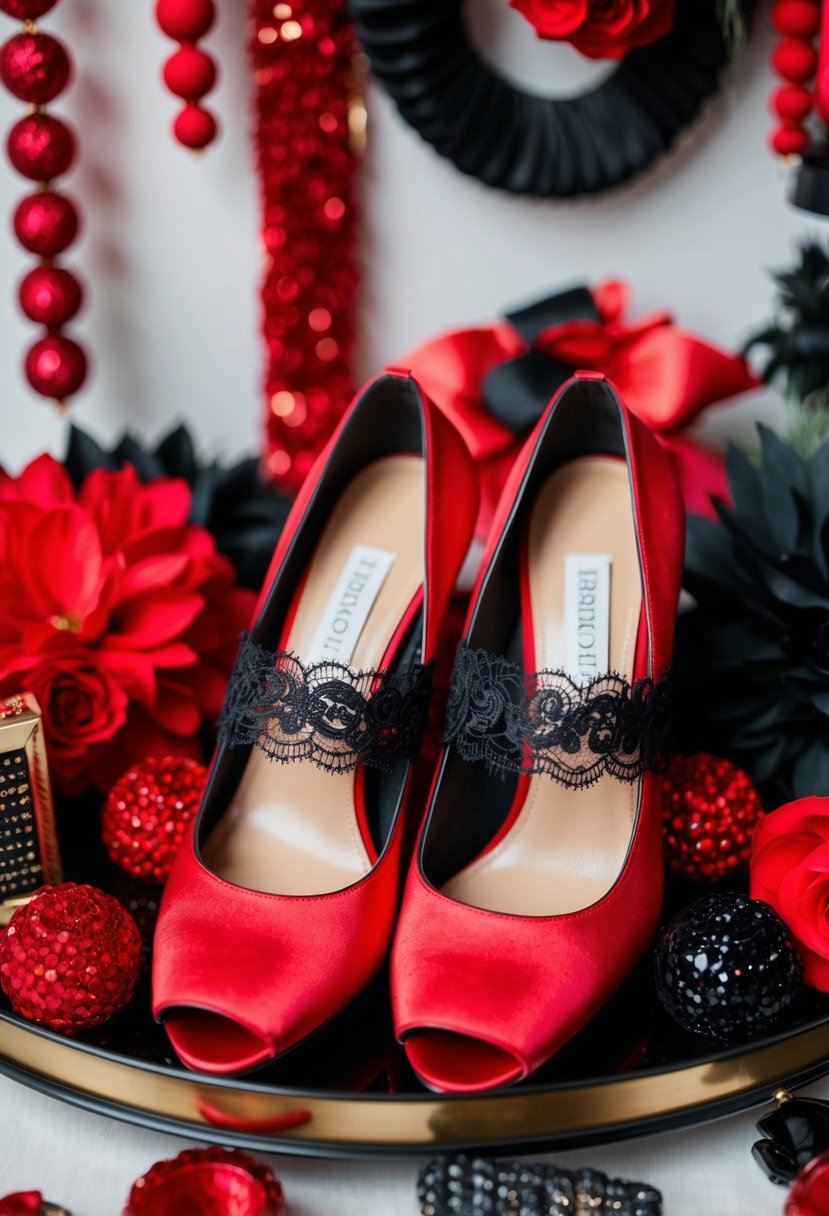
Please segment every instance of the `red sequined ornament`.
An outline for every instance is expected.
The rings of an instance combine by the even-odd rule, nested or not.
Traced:
[[[0,0],[0,11],[13,18],[22,21],[35,21],[53,8],[58,0]]]
[[[66,87],[70,74],[70,64],[66,50],[58,40],[47,34],[22,33],[11,37],[0,49],[0,78],[11,93],[19,99],[31,104],[42,105],[54,100]]]
[[[21,308],[28,318],[51,329],[61,326],[76,316],[82,302],[82,291],[79,282],[72,273],[60,267],[39,266],[28,273],[21,282],[19,292]]]
[[[286,1209],[282,1186],[269,1168],[242,1151],[212,1147],[186,1150],[173,1159],[157,1163],[133,1185],[123,1216],[180,1216],[188,1212],[198,1212],[200,1216],[282,1216]]]
[[[127,771],[114,785],[105,803],[102,821],[102,839],[112,860],[131,876],[160,884],[166,880],[182,840],[198,809],[206,782],[207,769],[195,760],[167,755],[159,759],[149,759]]]
[[[69,127],[59,120],[47,114],[36,114],[21,119],[10,129],[7,141],[8,154],[15,169],[24,176],[35,181],[44,181],[65,173],[73,162],[75,151],[74,137]]]
[[[829,1151],[815,1158],[806,1166],[797,1179],[788,1197],[784,1211],[784,1216],[826,1216],[829,1211]]]
[[[675,755],[664,779],[662,792],[665,853],[670,873],[690,880],[715,882],[747,869],[751,854],[751,841],[754,827],[764,812],[755,785],[749,776],[729,761],[704,753],[697,753],[690,756]]]
[[[266,471],[283,489],[296,490],[353,395],[352,369],[359,276],[357,252],[357,179],[365,127],[357,44],[345,0],[293,0],[288,4],[252,0],[253,28],[251,47],[256,93],[256,137],[261,184],[263,243],[267,261],[262,296],[264,303]]]
[[[29,251],[45,258],[51,258],[64,251],[76,237],[79,225],[77,211],[70,199],[50,191],[44,191],[24,197],[18,205],[13,218],[13,227],[18,240]]]
[[[137,927],[125,909],[109,895],[93,887],[69,882],[43,890],[29,902],[16,910],[4,935],[0,939],[0,984],[18,1015],[70,1035],[102,1024],[129,1002],[139,975],[141,943]]]
[[[73,340],[63,336],[50,334],[34,343],[27,354],[25,362],[25,372],[31,387],[39,394],[61,402],[80,388],[86,378],[87,362],[83,349]]]

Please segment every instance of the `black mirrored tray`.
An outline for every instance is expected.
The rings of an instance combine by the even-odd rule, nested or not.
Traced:
[[[776,1089],[805,1083],[829,1072],[829,998],[809,992],[793,1020],[773,1035],[725,1049],[679,1031],[661,1009],[655,997],[650,962],[647,958],[591,1024],[544,1068],[520,1085],[476,1097],[435,1095],[421,1088],[392,1036],[386,977],[382,976],[333,1022],[277,1063],[240,1079],[219,1079],[186,1071],[173,1057],[163,1030],[150,1018],[147,968],[130,1006],[99,1031],[71,1039],[19,1019],[0,995],[0,1072],[55,1097],[133,1123],[186,1136],[260,1150],[342,1157],[420,1155],[463,1148],[497,1152],[563,1147],[619,1139],[697,1122],[768,1101]],[[67,876],[107,888],[135,914],[148,950],[159,893],[114,871],[101,853],[95,807],[78,806],[60,814]],[[698,888],[669,886],[665,916],[705,892]]]

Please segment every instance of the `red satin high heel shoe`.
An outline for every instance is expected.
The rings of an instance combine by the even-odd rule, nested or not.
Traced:
[[[405,893],[391,958],[395,1029],[418,1076],[433,1089],[469,1093],[515,1082],[533,1071],[581,1029],[623,980],[657,929],[663,877],[659,778],[651,768],[661,753],[666,719],[664,678],[670,662],[683,555],[684,512],[668,457],[644,425],[630,415],[607,380],[586,373],[561,388],[522,451],[499,504],[454,670],[443,753]]]
[[[386,374],[361,392],[300,491],[280,539],[249,636],[243,643],[220,722],[220,743],[191,841],[182,846],[165,891],[156,932],[153,963],[153,1008],[185,1065],[215,1073],[234,1073],[264,1063],[291,1048],[343,1008],[377,971],[388,950],[397,906],[403,821],[411,769],[428,700],[429,668],[447,603],[471,538],[478,504],[475,470],[459,435],[408,375]]]

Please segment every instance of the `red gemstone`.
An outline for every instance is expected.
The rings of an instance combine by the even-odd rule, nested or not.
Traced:
[[[29,251],[41,257],[54,257],[64,251],[74,240],[79,226],[77,211],[69,198],[50,191],[43,191],[23,197],[17,208],[13,220],[14,230],[18,240]]]
[[[818,52],[810,43],[800,40],[790,40],[779,43],[772,54],[771,63],[776,73],[784,79],[801,83],[808,81],[815,75],[818,61]]]
[[[820,6],[818,0],[777,0],[772,11],[772,19],[775,29],[784,36],[794,38],[812,38],[821,26]]]
[[[206,782],[207,769],[193,759],[168,756],[158,759],[149,759],[127,771],[114,785],[105,803],[102,819],[102,840],[112,860],[132,876],[159,884],[166,880],[187,828],[197,813]]]
[[[58,0],[0,0],[0,10],[14,19],[22,21],[35,21],[53,8]]]
[[[12,94],[21,100],[38,105],[46,104],[58,96],[67,85],[70,74],[70,63],[68,55],[62,44],[51,35],[39,33],[22,33],[12,37],[0,49],[0,78]]]
[[[156,7],[156,20],[163,32],[169,37],[181,42],[194,42],[208,32],[215,18],[215,9],[213,0],[158,0]]]
[[[207,146],[215,137],[217,130],[216,120],[211,113],[194,103],[188,102],[176,118],[173,125],[173,131],[177,140],[186,147],[193,149],[201,149]]]
[[[797,1179],[789,1195],[784,1212],[784,1216],[826,1216],[829,1211],[829,1151],[815,1158],[806,1166]]]
[[[802,86],[794,84],[780,86],[772,95],[770,102],[770,107],[773,113],[781,119],[796,123],[805,119],[812,109],[813,101],[811,92]]]
[[[166,61],[163,71],[163,78],[168,88],[173,94],[186,100],[196,101],[211,91],[216,81],[216,68],[211,57],[193,46],[183,46]]]
[[[197,1212],[201,1216],[264,1216],[282,1216],[286,1209],[282,1188],[271,1169],[241,1151],[211,1147],[185,1150],[174,1159],[156,1163],[132,1188],[123,1216],[181,1216],[186,1212]]]
[[[49,335],[34,343],[26,356],[25,365],[26,376],[32,388],[41,395],[60,401],[77,392],[86,379],[87,360],[83,350],[74,340],[58,335]]]
[[[82,289],[76,277],[68,270],[58,267],[41,266],[33,269],[21,281],[19,295],[22,310],[29,319],[53,329],[64,325],[76,315],[82,303]]]
[[[16,170],[24,176],[34,181],[47,181],[66,172],[74,161],[75,143],[71,129],[60,120],[48,114],[34,114],[19,120],[9,131],[7,147],[9,157]]]

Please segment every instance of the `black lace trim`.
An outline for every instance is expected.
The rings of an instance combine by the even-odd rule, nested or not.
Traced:
[[[284,763],[306,759],[329,771],[347,772],[362,764],[388,772],[400,759],[413,760],[417,755],[426,718],[431,690],[431,666],[413,664],[405,671],[356,671],[340,663],[325,661],[306,665],[294,654],[283,651],[270,651],[245,635],[232,673],[218,725],[219,740],[229,747],[257,746],[273,759]]]
[[[563,785],[579,789],[594,783],[606,773],[628,783],[639,778],[646,767],[664,772],[671,728],[669,675],[656,682],[649,677],[632,684],[613,672],[579,686],[564,671],[542,671],[529,676],[507,659],[461,644],[452,674],[444,742],[452,744],[466,761],[483,761],[492,772],[547,775]]]

